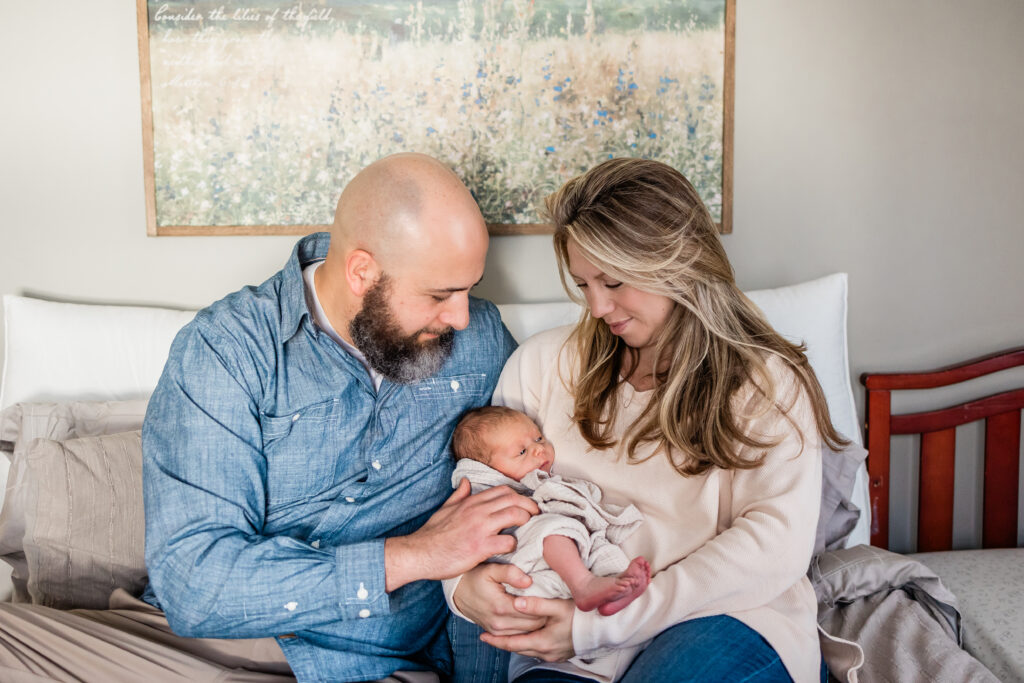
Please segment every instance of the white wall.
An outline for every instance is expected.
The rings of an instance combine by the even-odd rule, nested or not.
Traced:
[[[1018,0],[987,0],[981,4],[949,0],[737,0],[734,233],[723,238],[742,287],[750,289],[792,283],[836,271],[850,272],[850,331],[852,371],[921,368],[1024,343],[1024,87],[1024,4]],[[0,3],[0,291],[72,300],[201,306],[245,284],[260,282],[284,263],[294,239],[286,237],[200,238],[148,238],[145,231],[135,4],[124,0]],[[499,302],[562,299],[547,237],[495,238],[480,293]]]

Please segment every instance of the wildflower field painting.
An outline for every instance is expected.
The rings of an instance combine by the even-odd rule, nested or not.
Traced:
[[[540,213],[544,198],[570,178],[611,157],[657,158],[681,170],[698,190],[725,233],[731,230],[732,65],[734,0],[400,0],[386,3],[345,0],[218,2],[206,0],[138,0],[148,227],[149,234],[301,234],[330,225],[340,190],[357,171],[385,155],[406,150],[427,153],[449,164],[471,189],[494,233],[545,232]]]

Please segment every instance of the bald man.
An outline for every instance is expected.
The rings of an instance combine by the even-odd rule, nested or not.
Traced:
[[[446,500],[452,467],[447,441],[461,413],[488,402],[501,369],[515,345],[493,305],[468,295],[483,273],[488,240],[485,223],[469,191],[449,169],[430,157],[410,154],[386,157],[361,171],[342,192],[332,231],[300,239],[284,269],[258,287],[245,287],[203,310],[175,338],[165,370],[150,401],[143,430],[146,557],[150,583],[140,601],[120,591],[111,596],[111,610],[70,613],[23,605],[0,609],[0,680],[287,680],[292,675],[304,681],[433,680],[450,670],[451,651],[444,629],[447,611],[438,580],[461,574],[492,555],[510,551],[515,541],[499,530],[524,523],[537,509],[534,503],[504,488],[470,496],[467,484]]]

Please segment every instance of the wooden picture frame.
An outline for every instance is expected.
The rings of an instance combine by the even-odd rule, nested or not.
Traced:
[[[300,235],[329,228],[338,194],[351,175],[375,159],[392,152],[416,150],[431,154],[451,165],[473,191],[494,235],[551,233],[536,214],[544,196],[572,177],[612,155],[656,158],[679,168],[695,184],[724,233],[731,233],[735,38],[735,0],[695,3],[655,0],[637,3],[637,15],[594,8],[595,0],[587,0],[585,12],[566,0],[442,2],[409,4],[403,15],[388,15],[386,3],[292,3],[263,0],[227,4],[203,0],[137,1],[147,227],[148,235]]]

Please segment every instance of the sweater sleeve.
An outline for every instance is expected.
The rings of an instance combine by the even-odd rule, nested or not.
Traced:
[[[611,617],[577,611],[574,616],[573,637],[577,655],[586,656],[602,649],[638,645],[679,622],[701,616],[739,612],[767,604],[793,587],[804,577],[811,558],[821,490],[820,440],[806,391],[796,388],[795,378],[789,371],[775,372],[776,382],[782,385],[783,405],[789,405],[788,418],[776,407],[748,419],[747,434],[779,441],[767,453],[762,465],[753,469],[721,472],[723,507],[720,512],[719,533],[698,549],[654,576],[648,589],[626,608]],[[750,457],[756,454],[752,449],[743,446],[740,454]]]

